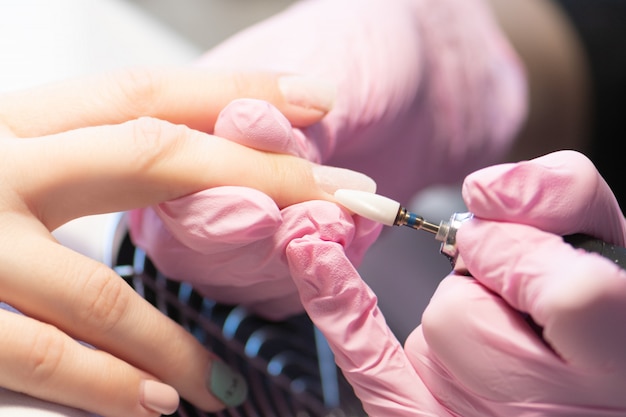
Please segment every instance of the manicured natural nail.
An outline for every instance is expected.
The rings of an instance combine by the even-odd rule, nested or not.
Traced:
[[[179,396],[176,390],[171,386],[152,380],[145,380],[141,382],[140,392],[141,394],[140,401],[143,406],[155,412],[168,415],[174,413],[177,409],[179,405]]]
[[[336,89],[332,84],[314,77],[295,75],[286,75],[279,78],[278,83],[281,91],[286,101],[293,105],[309,109],[314,109],[326,112],[332,109],[336,95]]]
[[[246,399],[248,390],[247,385],[242,375],[232,370],[228,365],[223,362],[215,359],[211,364],[211,368],[208,377],[207,386],[211,393],[219,399],[228,407],[235,407],[243,403]]]
[[[374,180],[368,176],[362,173],[348,169],[321,165],[315,165],[313,168],[313,174],[316,182],[321,189],[330,194],[334,194],[337,189],[348,189],[365,191],[374,193],[376,190],[376,184]]]

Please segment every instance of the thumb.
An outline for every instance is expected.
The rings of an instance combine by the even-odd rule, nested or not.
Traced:
[[[543,337],[568,365],[595,372],[613,369],[626,370],[623,348],[626,344],[626,332],[622,323],[626,309],[623,301],[626,296],[626,273],[613,263],[593,253],[588,253],[571,247],[558,236],[524,225],[475,220],[463,226],[457,235],[459,249],[468,268],[476,279],[500,296],[516,309],[530,314],[536,323],[543,328]]]
[[[369,416],[443,416],[441,408],[429,393],[411,365],[400,344],[387,325],[383,316],[377,305],[377,297],[363,281],[345,255],[343,248],[339,243],[317,240],[305,237],[291,242],[287,248],[287,258],[291,273],[299,292],[304,307],[311,319],[324,335],[335,355],[335,360],[354,389]]]

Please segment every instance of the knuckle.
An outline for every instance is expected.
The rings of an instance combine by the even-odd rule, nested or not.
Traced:
[[[142,169],[147,169],[162,160],[175,154],[180,147],[182,147],[188,135],[189,129],[181,125],[176,125],[151,117],[141,117],[132,122],[133,130],[132,136],[133,140],[131,144],[135,149],[133,154],[137,156],[137,166]]]
[[[156,107],[163,85],[162,76],[158,70],[143,68],[127,68],[119,71],[115,73],[113,78],[121,97],[124,108],[126,114],[130,114],[136,117],[151,115]]]
[[[66,340],[60,336],[56,328],[53,325],[43,324],[34,338],[32,342],[24,352],[25,361],[22,365],[23,378],[18,378],[17,381],[29,384],[39,384],[44,385],[51,380],[61,367],[62,360],[65,356],[66,344]]]
[[[128,311],[130,306],[130,289],[124,281],[115,275],[104,266],[97,266],[93,271],[85,276],[81,290],[82,303],[84,306],[78,313],[77,318],[83,326],[105,333],[112,331],[125,315]]]

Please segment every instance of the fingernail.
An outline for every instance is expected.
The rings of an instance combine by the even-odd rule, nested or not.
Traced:
[[[234,371],[227,365],[223,362],[218,360],[214,360],[211,366],[207,386],[210,391],[228,407],[234,407],[243,403],[247,396],[247,385],[242,375]]]
[[[168,415],[173,413],[177,410],[179,403],[179,396],[176,390],[170,386],[153,380],[145,380],[141,382],[140,395],[140,401],[143,406],[155,412]]]
[[[286,101],[293,105],[309,109],[311,108],[326,112],[332,109],[336,95],[336,88],[329,83],[314,77],[295,75],[287,75],[279,78],[278,83],[281,91]]]
[[[368,176],[362,173],[348,169],[321,165],[315,165],[313,168],[313,175],[318,186],[327,193],[332,194],[339,189],[348,189],[365,191],[374,193],[377,187],[375,181]]]

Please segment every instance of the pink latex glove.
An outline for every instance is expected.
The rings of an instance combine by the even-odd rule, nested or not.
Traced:
[[[404,350],[392,335],[376,305],[376,298],[346,259],[340,245],[308,238],[295,240],[287,249],[288,260],[307,312],[327,338],[336,355],[336,359],[371,417],[414,416],[418,415],[478,417],[501,416],[626,416],[626,397],[622,394],[626,381],[626,273],[609,260],[571,247],[555,234],[583,232],[623,246],[626,226],[614,196],[591,163],[579,153],[563,151],[527,162],[490,167],[468,176],[463,191],[466,204],[478,217],[464,224],[457,236],[460,254],[474,278],[451,273],[439,286],[423,316],[421,325],[408,337]],[[534,331],[520,312],[528,313],[543,329],[543,338]]]
[[[395,0],[320,0],[300,2],[277,15],[242,32],[201,57],[198,66],[223,70],[228,68],[279,71],[327,80],[338,88],[334,109],[318,124],[296,130],[274,122],[278,115],[268,115],[253,102],[238,103],[229,127],[216,126],[215,133],[257,148],[289,153],[330,165],[348,167],[365,173],[377,180],[379,192],[402,201],[433,182],[454,180],[500,156],[507,148],[525,111],[524,80],[518,62],[480,0],[454,1]],[[288,225],[305,220],[283,221],[270,201],[252,190],[227,188],[210,190],[166,205],[132,218],[133,237],[164,273],[199,286],[207,295],[225,301],[267,305],[259,310],[276,317],[301,310],[284,263],[284,244],[303,230],[290,230]],[[359,237],[347,248],[350,259],[356,264],[373,239],[370,226],[361,231],[350,226],[345,232]],[[316,207],[315,219],[325,218],[322,224],[353,221],[333,209],[324,213]],[[303,91],[284,77],[280,78],[284,96],[302,102]],[[290,209],[287,215],[306,219],[312,216],[307,204],[297,209]]]
[[[168,277],[192,283],[197,290],[206,296],[219,302],[245,305],[252,311],[267,318],[278,320],[303,311],[284,256],[285,247],[292,239],[308,235],[325,240],[341,241],[347,249],[346,253],[354,264],[359,264],[365,252],[380,232],[380,225],[362,218],[352,217],[335,204],[323,201],[310,201],[280,209],[270,197],[252,188],[223,186],[207,190],[153,207],[131,212],[130,231],[135,244],[145,249],[159,270]],[[222,111],[216,123],[215,134],[243,144],[268,151],[298,154],[289,121],[271,104],[257,100],[241,99],[233,102]],[[341,178],[325,178],[329,193],[344,187],[375,191],[375,184],[365,177],[352,182],[352,175]]]
[[[200,59],[199,66],[208,68],[266,70],[309,76],[330,82],[337,87],[337,97],[333,108],[320,123],[296,131],[297,138],[306,145],[303,156],[318,162],[355,169],[374,178],[381,193],[399,201],[406,201],[417,191],[434,182],[460,180],[469,172],[497,160],[507,149],[525,112],[525,81],[518,61],[482,0],[394,0],[304,0],[296,3],[281,13],[243,31],[213,49]],[[289,81],[284,76],[281,80],[284,94],[289,97]]]

